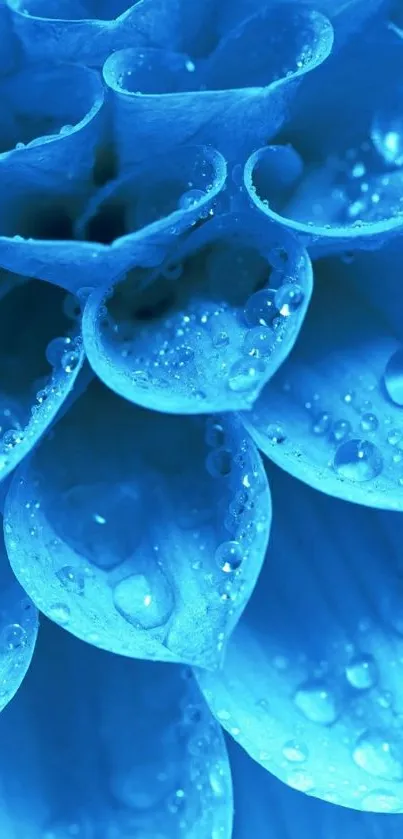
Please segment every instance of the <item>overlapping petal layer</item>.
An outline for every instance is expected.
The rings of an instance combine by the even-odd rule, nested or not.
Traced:
[[[324,492],[356,502],[391,509],[403,509],[402,392],[403,373],[401,350],[403,305],[400,294],[400,269],[402,248],[400,239],[375,253],[357,253],[352,261],[328,260],[316,263],[316,290],[297,347],[279,373],[264,390],[251,415],[244,415],[246,426],[262,450],[273,460],[292,474]]]
[[[142,836],[169,839],[208,839],[212,836],[227,839],[231,836],[232,808],[231,778],[222,733],[210,715],[192,678],[180,667],[130,661],[89,647],[48,624],[42,627],[34,663],[18,696],[0,718],[1,761],[0,766],[0,831],[10,839],[66,839],[72,837],[114,839]]]
[[[135,270],[108,289],[101,289],[88,298],[83,317],[83,338],[89,360],[94,370],[104,382],[122,396],[148,408],[175,413],[205,413],[246,408],[251,405],[264,385],[286,357],[296,339],[309,303],[312,287],[311,265],[307,254],[292,238],[250,214],[222,214],[210,220],[169,251],[164,263],[153,271]]]
[[[179,418],[144,412],[94,382],[15,476],[7,498],[5,512],[7,549],[14,572],[40,609],[75,635],[99,647],[134,657],[189,662],[212,668],[221,660],[226,641],[237,621],[256,582],[266,548],[271,515],[267,481],[259,455],[235,417]]]
[[[273,497],[273,531],[260,582],[230,643],[221,673],[197,673],[204,693],[217,718],[254,759],[293,788],[342,806],[377,812],[403,812],[402,715],[402,585],[401,545],[403,521],[402,513],[370,510],[333,499],[306,487],[272,466],[269,473]]]

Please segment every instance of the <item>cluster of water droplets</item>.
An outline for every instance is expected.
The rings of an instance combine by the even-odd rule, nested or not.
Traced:
[[[207,255],[202,252],[183,262],[166,262],[147,289],[147,296],[137,298],[133,321],[115,319],[106,305],[99,312],[101,333],[113,355],[114,362],[128,369],[136,389],[152,389],[191,398],[201,402],[220,400],[220,394],[241,395],[247,401],[254,398],[266,380],[273,355],[282,343],[306,296],[295,278],[295,270],[288,267],[288,255],[282,248],[273,248],[266,259],[251,249],[224,245],[212,248]],[[266,265],[266,276],[261,279],[262,264]],[[259,289],[250,293],[257,280]]]

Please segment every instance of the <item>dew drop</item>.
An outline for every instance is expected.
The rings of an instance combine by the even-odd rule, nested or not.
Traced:
[[[275,305],[281,316],[288,317],[299,309],[304,299],[304,294],[302,288],[298,285],[294,283],[286,283],[279,288],[275,293]]]
[[[186,210],[191,208],[198,204],[206,195],[204,191],[197,189],[191,189],[184,193],[181,197],[179,201],[179,209]]]
[[[361,802],[361,806],[363,810],[368,812],[393,813],[401,812],[402,808],[401,798],[387,791],[381,790],[375,790],[363,798]]]
[[[228,386],[231,391],[239,393],[248,393],[256,390],[266,370],[265,364],[259,359],[253,359],[249,360],[245,358],[239,360],[232,365],[228,380]]]
[[[301,792],[307,793],[313,790],[314,786],[314,782],[311,776],[304,772],[300,770],[295,770],[286,776],[286,783],[292,788]]]
[[[168,581],[159,569],[154,568],[149,580],[144,574],[135,574],[123,579],[115,585],[113,592],[114,605],[121,616],[130,623],[136,626],[147,630],[163,626],[167,623],[174,609],[174,598],[172,589]]]
[[[274,423],[268,425],[266,429],[266,435],[270,443],[277,445],[285,442],[286,438],[286,434],[284,428],[279,424]]]
[[[62,625],[64,625],[68,623],[70,619],[70,610],[68,606],[62,603],[56,603],[49,606],[48,613],[49,618]]]
[[[224,444],[225,440],[225,433],[222,424],[215,420],[210,418],[208,418],[206,422],[206,426],[205,439],[207,445],[213,448],[219,448]]]
[[[359,737],[353,752],[353,758],[355,763],[369,774],[376,777],[391,781],[403,781],[403,767],[400,755],[400,750],[390,740],[389,735],[380,731],[371,732],[367,731]]]
[[[55,367],[60,366],[61,360],[65,353],[72,349],[72,342],[70,338],[57,337],[48,343],[46,350],[46,358],[51,366]]]
[[[79,354],[74,350],[68,350],[62,354],[60,363],[62,368],[65,372],[69,374],[73,372],[77,367],[79,363]]]
[[[312,426],[312,431],[315,435],[320,436],[324,435],[328,432],[330,428],[332,423],[332,419],[330,414],[326,412],[322,412],[315,417]]]
[[[372,432],[377,430],[379,426],[379,422],[376,416],[372,413],[368,412],[363,414],[361,418],[360,425],[361,429],[366,432]]]
[[[373,479],[381,473],[383,468],[383,459],[380,451],[374,444],[366,440],[353,439],[340,444],[334,456],[334,469],[340,477],[359,483]]]
[[[0,648],[2,652],[7,652],[22,648],[26,646],[28,640],[26,631],[21,625],[17,623],[7,625],[3,628],[0,634]]]
[[[377,680],[378,673],[376,664],[374,658],[370,655],[357,655],[350,661],[346,668],[346,676],[351,686],[359,690],[365,690],[374,686]]]
[[[388,395],[392,402],[400,407],[403,407],[403,350],[399,349],[389,359],[386,366],[384,376],[384,384]]]
[[[209,453],[206,460],[206,468],[210,475],[215,478],[228,476],[231,472],[232,468],[232,453],[224,448],[218,448]]]
[[[219,568],[226,573],[231,573],[237,570],[240,566],[243,560],[243,552],[238,542],[234,541],[229,541],[221,544],[217,549],[215,555],[215,560]]]
[[[56,576],[59,580],[65,589],[73,594],[82,594],[85,586],[85,579],[83,574],[74,566],[65,566],[56,572]]]
[[[257,357],[264,357],[268,356],[272,353],[274,344],[274,338],[273,333],[269,328],[262,326],[258,326],[251,329],[246,333],[242,349],[245,354]]]
[[[294,763],[301,763],[305,761],[308,757],[308,750],[305,744],[302,744],[295,740],[289,740],[284,746],[282,751],[284,756],[289,762]]]
[[[295,694],[294,700],[297,707],[304,715],[307,719],[313,722],[324,725],[330,725],[337,719],[337,709],[334,697],[326,684],[319,681],[305,683],[299,687]]]
[[[276,292],[272,289],[264,289],[253,294],[247,301],[244,311],[244,316],[246,324],[250,327],[261,326],[271,326],[274,320],[279,314],[275,301]]]

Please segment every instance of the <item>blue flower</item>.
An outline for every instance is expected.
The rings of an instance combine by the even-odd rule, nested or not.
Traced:
[[[189,839],[330,835],[398,837],[403,810],[402,576],[403,498],[403,299],[400,286],[403,214],[403,21],[396,5],[382,0],[308,4],[286,0],[204,0],[192,7],[184,0],[7,0],[0,5],[0,500],[4,526],[0,573],[0,743],[0,836],[22,839]]]

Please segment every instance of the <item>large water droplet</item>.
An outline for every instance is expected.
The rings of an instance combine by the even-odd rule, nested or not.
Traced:
[[[284,756],[289,762],[296,763],[302,763],[307,759],[308,755],[308,750],[305,744],[302,744],[295,740],[291,740],[286,743],[285,744],[282,751]]]
[[[229,541],[221,544],[216,551],[215,556],[215,560],[220,569],[226,573],[230,573],[236,571],[240,566],[243,560],[243,552],[241,547],[237,541]]]
[[[251,355],[257,357],[264,357],[268,356],[273,352],[275,337],[272,330],[267,327],[259,326],[251,329],[246,333],[242,349],[245,354]]]
[[[350,661],[346,668],[346,676],[350,684],[355,688],[359,690],[364,690],[373,687],[377,680],[378,673],[376,664],[374,658],[370,655],[357,655]]]
[[[63,566],[56,574],[57,577],[66,590],[74,594],[82,594],[84,590],[85,582],[84,576],[78,569],[73,566]]]
[[[401,757],[401,747],[391,741],[391,737],[386,733],[379,731],[372,732],[366,731],[357,741],[353,754],[353,758],[356,764],[363,769],[370,775],[392,781],[403,781],[403,767]]]
[[[361,802],[361,806],[362,810],[369,812],[394,813],[401,812],[402,807],[400,798],[392,793],[382,790],[377,790],[370,793],[363,798]]]
[[[172,589],[168,581],[159,569],[155,566],[149,579],[144,574],[134,574],[120,581],[113,590],[113,596],[115,607],[124,619],[136,626],[145,629],[157,628],[166,624],[172,613],[174,606],[174,598]]]
[[[383,459],[380,451],[374,444],[366,440],[353,439],[342,443],[337,450],[334,457],[334,468],[339,476],[354,482],[364,482],[375,478],[382,472],[383,466]]]
[[[28,640],[26,631],[19,623],[13,623],[15,624],[10,624],[4,627],[0,634],[0,650],[3,652],[9,652],[26,646]]]
[[[384,375],[384,384],[388,395],[392,402],[400,407],[403,407],[403,349],[400,349],[393,354],[387,363]]]
[[[294,699],[296,706],[304,715],[309,720],[316,723],[324,725],[329,725],[335,721],[337,716],[337,709],[335,699],[332,693],[327,685],[320,681],[306,682],[297,690]]]
[[[287,317],[297,311],[302,304],[304,299],[304,293],[301,287],[295,283],[286,283],[279,288],[275,293],[275,305],[279,312],[283,317]]]
[[[280,314],[275,302],[276,291],[272,289],[264,289],[253,294],[247,301],[244,311],[244,317],[247,325],[251,327],[260,326],[270,326],[275,318]]]

